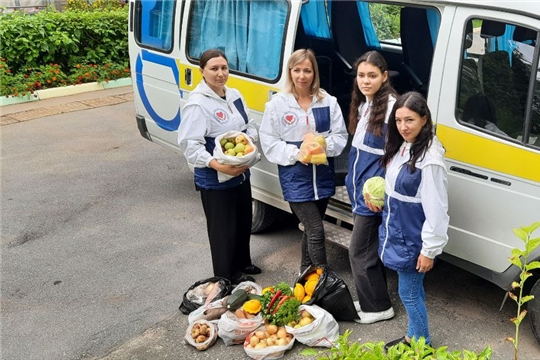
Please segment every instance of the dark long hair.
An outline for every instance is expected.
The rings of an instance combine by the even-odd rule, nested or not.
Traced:
[[[430,111],[427,105],[425,98],[418,92],[409,92],[398,97],[395,103],[389,118],[387,136],[385,147],[385,152],[380,161],[382,167],[386,167],[391,159],[397,154],[404,140],[398,130],[395,115],[397,110],[403,107],[415,112],[422,117],[426,116],[426,122],[412,145],[410,151],[411,157],[408,163],[411,172],[415,172],[415,166],[416,162],[422,159],[431,144],[433,137],[433,123]]]
[[[388,73],[387,78],[383,83],[377,92],[374,97],[368,122],[367,130],[378,136],[382,136],[382,131],[385,122],[385,118],[387,111],[389,95],[397,95],[390,83]],[[353,86],[349,114],[349,124],[348,129],[350,133],[354,135],[358,124],[359,117],[358,110],[361,104],[367,101],[365,95],[361,92],[357,82],[356,76],[353,82]],[[355,72],[355,77],[360,64],[365,62],[378,68],[383,75],[388,71],[388,66],[383,56],[376,51],[370,51],[365,53],[356,61],[354,66]]]

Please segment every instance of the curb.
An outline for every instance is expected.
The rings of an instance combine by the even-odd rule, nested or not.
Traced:
[[[23,96],[16,96],[0,97],[0,106],[4,106],[29,102],[63,96],[72,95],[88,92],[115,88],[117,87],[128,86],[132,85],[131,78],[120,78],[122,79],[112,80],[108,82],[100,82],[86,83],[78,85],[73,85],[61,87],[34,91],[34,94],[30,94]]]

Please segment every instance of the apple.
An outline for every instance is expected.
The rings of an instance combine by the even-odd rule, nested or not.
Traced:
[[[247,139],[244,135],[240,134],[235,138],[235,142],[236,144],[240,144],[247,145],[249,143]]]
[[[240,152],[236,153],[236,156],[239,157],[243,157],[244,155],[244,153]]]
[[[245,145],[241,143],[237,143],[235,147],[234,146],[234,150],[236,151],[237,154],[239,152],[244,153],[245,149]]]
[[[223,146],[227,143],[227,139],[226,138],[222,138],[220,141],[220,145]]]
[[[244,150],[244,154],[246,154],[250,153],[254,151],[254,147],[248,144],[248,145],[245,146]]]
[[[234,148],[236,146],[231,142],[226,142],[224,146],[225,150],[229,150]]]
[[[236,156],[236,152],[235,150],[231,148],[231,149],[226,150],[226,153],[224,154],[232,156]]]

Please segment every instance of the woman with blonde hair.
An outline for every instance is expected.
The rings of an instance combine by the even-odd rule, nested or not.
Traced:
[[[315,54],[310,49],[298,49],[288,59],[287,81],[284,89],[273,96],[266,106],[260,130],[261,147],[267,159],[278,165],[279,176],[284,198],[288,202],[292,210],[303,224],[301,272],[311,265],[327,264],[325,245],[325,235],[322,221],[330,198],[335,192],[335,179],[333,157],[339,156],[345,147],[347,140],[347,131],[341,111],[336,99],[320,88],[319,74]],[[318,165],[310,163],[300,156],[300,146],[305,136],[311,133],[320,134],[324,138],[328,163]]]

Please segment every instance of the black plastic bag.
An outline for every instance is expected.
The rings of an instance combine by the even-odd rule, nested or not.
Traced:
[[[205,302],[218,300],[223,298],[227,295],[231,293],[232,287],[231,282],[225,278],[215,276],[210,278],[198,281],[191,286],[184,294],[182,302],[178,309],[184,314],[187,315],[201,306],[205,304]],[[206,292],[204,288],[211,284],[213,282],[212,290]],[[213,295],[212,299],[208,299],[208,295]],[[217,286],[217,288],[213,288]]]
[[[318,265],[320,266],[311,265],[300,275],[296,282],[302,283],[305,276],[320,267],[323,271],[319,278],[316,286],[310,300],[304,304],[311,305],[316,304],[330,313],[338,321],[352,321],[359,318],[354,305],[352,297],[346,284],[339,276],[326,265]]]

